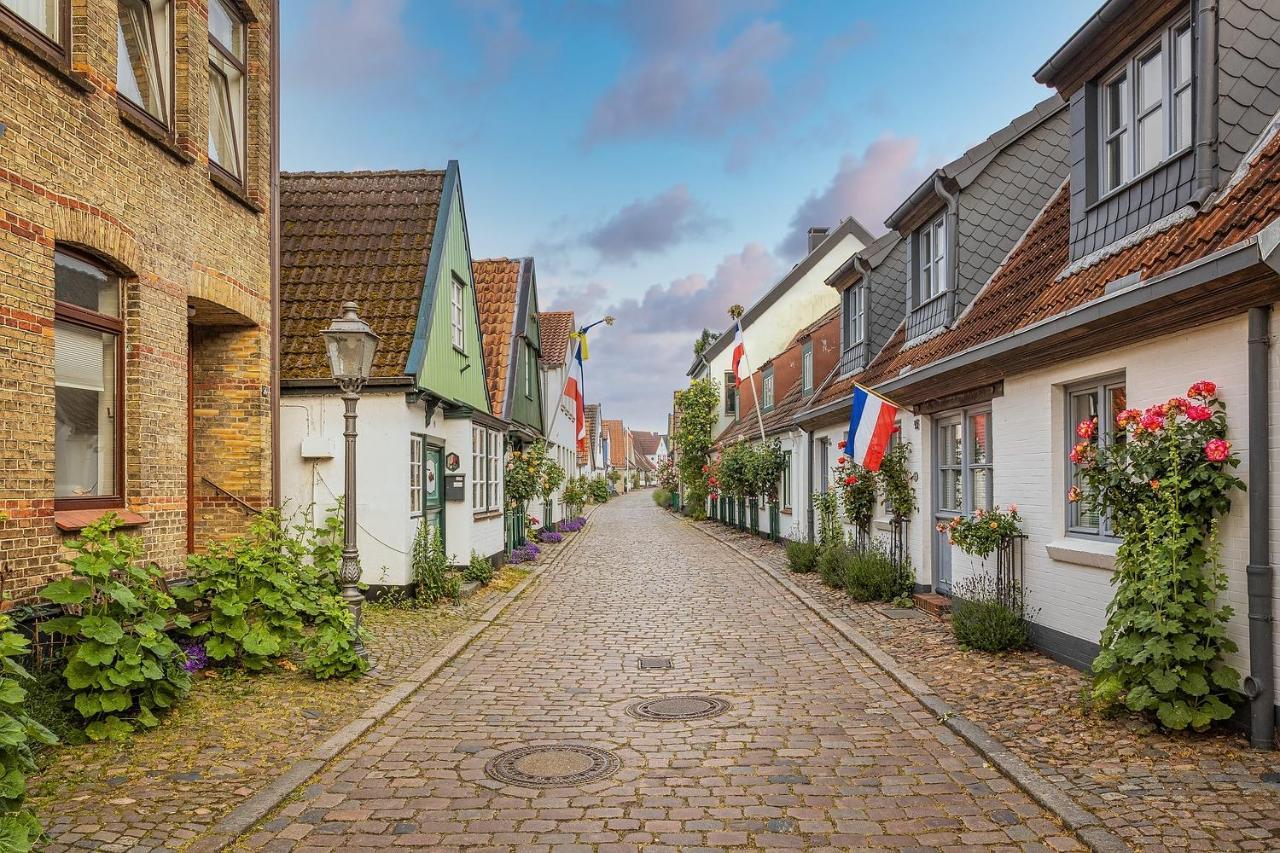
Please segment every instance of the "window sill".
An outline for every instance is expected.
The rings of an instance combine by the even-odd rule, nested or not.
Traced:
[[[120,521],[123,528],[139,527],[149,523],[149,519],[139,514],[120,508],[98,508],[93,509],[56,510],[54,514],[54,522],[59,531],[66,532],[77,532],[93,524],[108,514],[115,514]]]
[[[119,117],[125,125],[158,147],[181,164],[188,165],[194,162],[194,157],[180,148],[170,133],[151,117],[147,116],[138,109],[119,97],[117,103]]]
[[[244,186],[211,163],[209,167],[209,177],[212,184],[234,201],[255,214],[261,214],[263,210],[261,206],[249,197],[245,190]]]
[[[1044,546],[1048,555],[1055,560],[1082,566],[1110,571],[1114,571],[1118,542],[1071,537],[1053,541]]]
[[[503,513],[499,510],[497,511],[491,511],[475,512],[473,515],[473,520],[478,521],[488,520],[502,517]]]
[[[86,76],[71,69],[66,55],[49,48],[37,38],[26,33],[0,18],[0,40],[10,44],[51,73],[61,81],[82,94],[94,92],[94,87]]]

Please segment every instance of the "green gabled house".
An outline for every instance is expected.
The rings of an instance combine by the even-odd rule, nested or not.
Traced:
[[[281,440],[282,494],[295,505],[323,513],[341,494],[343,463],[341,400],[330,376],[319,331],[338,315],[341,303],[350,299],[381,338],[371,379],[359,402],[358,480],[361,528],[359,544],[365,583],[400,587],[411,582],[410,552],[419,525],[427,524],[442,532],[446,550],[455,566],[465,564],[473,552],[497,559],[505,552],[503,466],[509,422],[493,413],[458,163],[451,160],[445,170],[281,174],[281,359],[282,377]]]

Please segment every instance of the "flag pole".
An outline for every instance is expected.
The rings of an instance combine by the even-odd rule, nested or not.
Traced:
[[[748,375],[751,379],[751,384],[754,400],[756,417],[762,444],[766,439],[761,410],[761,403],[758,384],[752,370],[750,361],[745,344],[745,336],[743,332],[740,319],[743,313],[742,307],[735,304],[729,308],[729,314],[735,321],[738,333],[742,338],[742,346],[743,360],[746,364]]]

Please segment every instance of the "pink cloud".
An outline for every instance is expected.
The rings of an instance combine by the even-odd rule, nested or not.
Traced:
[[[689,239],[706,233],[713,223],[701,204],[689,193],[687,186],[680,184],[647,199],[640,199],[625,206],[603,223],[585,234],[585,242],[607,261],[628,261],[640,254],[658,252]]]

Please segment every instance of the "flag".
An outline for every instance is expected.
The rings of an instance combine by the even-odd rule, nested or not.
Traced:
[[[734,344],[732,352],[732,367],[735,379],[735,387],[740,387],[744,378],[740,370],[739,366],[745,355],[745,346],[743,338],[740,319],[735,322],[735,331]]]
[[[585,408],[584,399],[578,381],[575,377],[570,376],[567,381],[564,392],[565,396],[570,397],[574,402],[576,429],[575,437],[578,450],[586,450],[587,433],[585,421]]]
[[[871,471],[878,471],[888,446],[898,412],[898,407],[882,397],[856,384],[853,393],[850,421],[845,452],[855,463]]]

